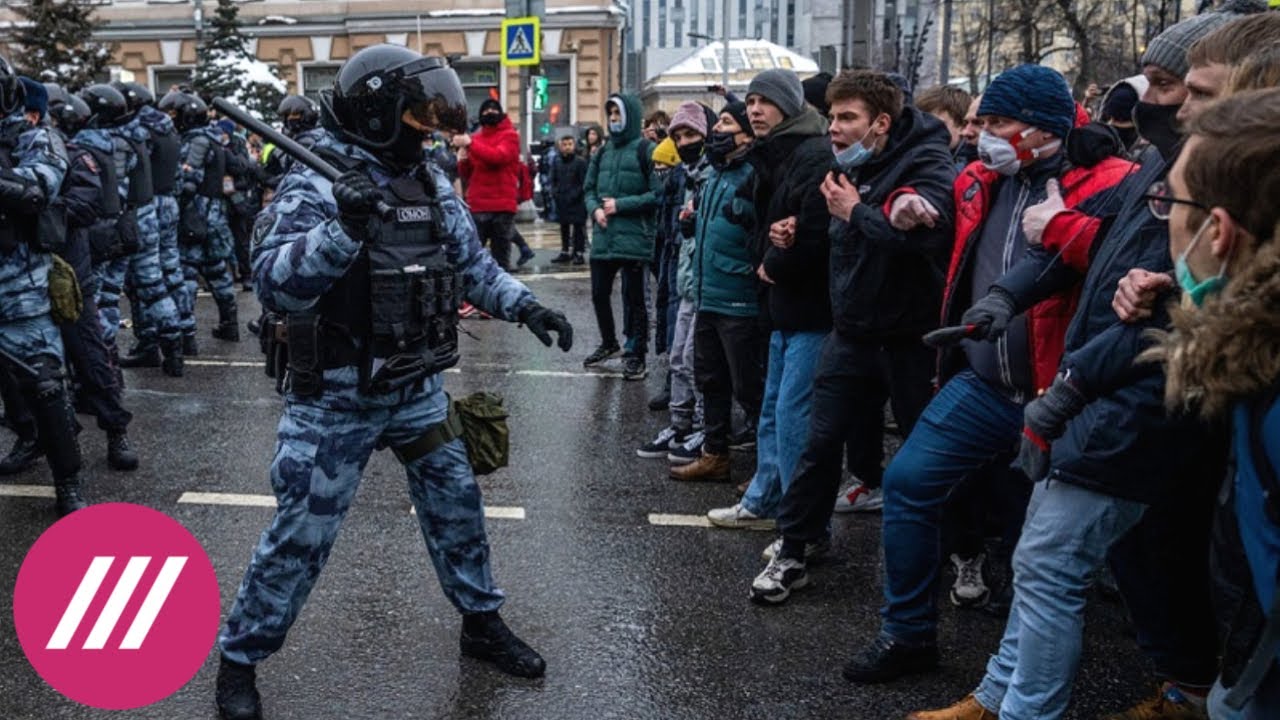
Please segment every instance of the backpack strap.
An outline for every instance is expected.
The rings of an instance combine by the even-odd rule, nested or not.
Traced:
[[[653,170],[653,162],[652,158],[653,146],[647,139],[640,137],[637,142],[637,159],[645,180],[646,184],[650,183]]]

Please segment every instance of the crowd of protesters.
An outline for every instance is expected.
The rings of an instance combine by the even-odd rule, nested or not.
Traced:
[[[940,663],[936,600],[947,556],[954,571],[950,601],[1006,617],[1006,631],[973,693],[947,709],[913,712],[914,720],[1044,719],[1064,716],[1081,651],[1085,603],[1095,582],[1112,584],[1129,609],[1139,645],[1159,673],[1159,692],[1113,718],[1280,718],[1280,477],[1280,335],[1274,239],[1280,214],[1280,16],[1255,2],[1235,1],[1172,25],[1146,46],[1140,68],[1077,101],[1062,74],[1026,64],[1000,73],[977,98],[951,86],[911,93],[900,77],[863,69],[802,81],[791,70],[766,70],[718,109],[694,102],[642,119],[635,97],[611,96],[604,145],[562,165],[573,185],[581,175],[592,240],[589,262],[600,341],[587,367],[621,355],[626,379],[644,378],[650,338],[670,369],[650,408],[664,412],[660,427],[637,455],[668,460],[673,480],[736,482],[737,501],[706,514],[715,527],[775,531],[749,592],[754,602],[776,606],[810,582],[810,565],[829,550],[833,511],[883,511],[884,596],[879,633],[862,639],[842,673],[852,683],[881,683],[932,670]],[[731,477],[733,449],[755,451],[753,476]],[[885,463],[886,408],[904,443]],[[622,342],[614,326],[613,283],[622,276]],[[569,231],[581,215],[569,213],[563,256],[579,256]],[[577,203],[575,188],[556,186],[556,197]]]

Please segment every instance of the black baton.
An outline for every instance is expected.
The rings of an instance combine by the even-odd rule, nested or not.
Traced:
[[[9,365],[27,375],[38,380],[41,374],[30,365],[5,350],[0,347],[0,359],[4,364]]]

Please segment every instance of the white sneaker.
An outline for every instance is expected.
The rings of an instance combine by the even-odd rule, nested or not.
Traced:
[[[856,480],[842,491],[836,501],[834,512],[840,513],[861,512],[879,512],[883,506],[882,488],[868,489],[860,480]]]
[[[824,540],[817,543],[810,543],[806,544],[805,553],[805,561],[817,559],[825,556],[830,549],[830,540]],[[767,561],[772,559],[780,552],[782,545],[782,538],[778,537],[762,551],[762,558]]]
[[[988,601],[990,592],[983,578],[983,566],[985,558],[985,554],[980,554],[967,562],[955,554],[951,554],[950,558],[956,572],[956,579],[950,591],[950,599],[953,605],[960,607],[980,607]]]
[[[803,562],[790,559],[776,559],[770,561],[766,568],[753,581],[749,597],[754,602],[759,604],[774,605],[784,602],[794,590],[800,589],[808,585],[809,579]]]
[[[708,520],[717,527],[733,529],[762,530],[776,530],[776,520],[772,518],[765,518],[757,516],[745,508],[739,503],[731,507],[713,509],[707,513]]]
[[[673,448],[685,442],[688,432],[683,432],[669,425],[659,432],[653,440],[637,449],[637,455],[642,458],[665,458]]]

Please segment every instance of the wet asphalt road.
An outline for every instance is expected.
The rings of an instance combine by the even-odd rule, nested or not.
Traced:
[[[546,657],[550,670],[543,681],[513,680],[457,654],[458,616],[439,591],[406,493],[402,471],[387,451],[375,456],[324,574],[282,651],[259,667],[268,718],[277,720],[498,718],[523,720],[900,718],[909,710],[949,703],[973,689],[1003,628],[1002,621],[943,605],[940,637],[945,666],[937,673],[884,686],[858,687],[841,680],[839,668],[877,629],[881,566],[879,516],[837,516],[832,559],[811,569],[812,585],[781,608],[758,608],[747,601],[748,584],[763,565],[759,553],[772,537],[765,533],[651,525],[650,513],[700,514],[735,500],[731,485],[679,485],[666,478],[666,461],[638,459],[633,449],[660,427],[664,417],[643,408],[648,392],[661,382],[655,371],[645,384],[582,370],[581,359],[598,343],[586,272],[564,273],[546,263],[553,254],[552,233],[525,232],[539,249],[533,276],[528,282],[545,305],[565,310],[578,334],[571,354],[544,349],[529,332],[497,321],[466,320],[462,365],[445,383],[454,395],[484,388],[502,394],[512,415],[512,466],[482,480],[487,505],[524,508],[524,519],[489,519],[495,576],[509,597],[503,613],[512,628]],[[155,370],[127,371],[126,403],[136,416],[130,432],[144,464],[132,474],[106,468],[104,438],[85,417],[82,437],[90,500],[135,502],[157,508],[180,520],[204,544],[218,574],[226,612],[252,549],[272,509],[177,503],[185,491],[265,494],[281,402],[263,371],[254,338],[231,344],[207,338],[215,307],[200,297],[201,356],[178,381]],[[216,652],[183,690],[156,705],[126,713],[91,710],[60,697],[33,672],[17,644],[11,617],[12,588],[25,551],[54,519],[48,499],[0,498],[0,719],[101,718],[211,719]],[[1096,601],[1090,607],[1084,657],[1069,718],[1091,719],[1126,706],[1151,690],[1150,665],[1138,654],[1120,607]],[[44,464],[5,483],[48,484]],[[749,478],[753,457],[735,456],[735,479]],[[250,293],[239,293],[242,322],[257,311]]]

